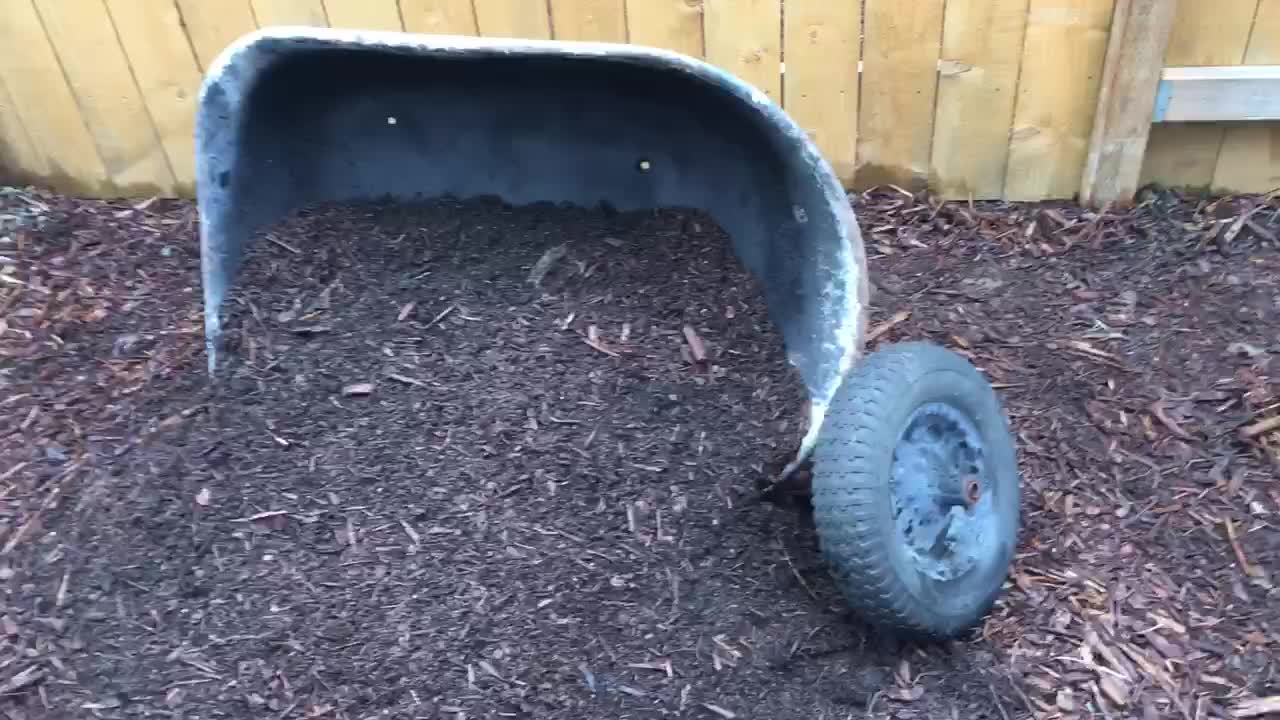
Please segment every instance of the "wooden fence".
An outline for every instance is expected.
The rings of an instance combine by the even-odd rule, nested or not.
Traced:
[[[743,77],[782,104],[815,139],[849,187],[887,183],[930,188],[949,198],[1031,200],[1074,197],[1087,161],[1115,0],[0,0],[0,171],[8,181],[31,181],[89,195],[191,195],[194,180],[193,107],[203,70],[230,41],[260,26],[296,24],[537,38],[607,40],[666,47],[704,58]],[[1156,124],[1142,162],[1141,180],[1225,191],[1266,191],[1280,185],[1280,123]],[[1164,65],[1280,64],[1280,0],[1183,0],[1176,13]]]

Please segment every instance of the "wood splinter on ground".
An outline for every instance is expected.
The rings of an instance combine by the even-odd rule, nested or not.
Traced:
[[[0,695],[5,695],[17,691],[34,684],[42,679],[45,674],[44,670],[38,665],[33,665],[17,673],[2,683],[0,683]]]
[[[734,712],[718,705],[712,703],[704,702],[702,706],[713,713],[727,720],[733,720],[738,716]]]
[[[528,276],[528,282],[536,286],[540,285],[542,281],[555,263],[559,260],[564,257],[567,252],[567,243],[555,246],[547,250],[533,266]]]
[[[613,357],[620,357],[619,353],[609,348],[600,340],[598,327],[594,324],[588,325],[587,337],[583,339],[587,345],[600,352]]]
[[[685,338],[688,344],[691,355],[694,361],[701,364],[707,360],[707,353],[705,343],[692,326],[688,325],[684,325],[682,330]]]
[[[342,390],[342,395],[347,397],[356,396],[366,396],[371,394],[374,390],[374,383],[357,383],[344,386]]]
[[[1240,436],[1244,439],[1249,440],[1275,430],[1280,430],[1280,414],[1246,426],[1240,429]]]
[[[1257,576],[1258,570],[1250,564],[1244,552],[1243,547],[1238,539],[1233,521],[1229,518],[1223,520],[1228,538],[1237,561],[1246,576]]]
[[[898,325],[904,322],[910,318],[912,314],[910,310],[902,310],[897,312],[889,319],[879,324],[868,331],[865,341],[865,345],[870,345]]]
[[[1274,695],[1260,698],[1255,698],[1241,701],[1232,708],[1232,716],[1236,718],[1255,718],[1280,713],[1280,695]]]

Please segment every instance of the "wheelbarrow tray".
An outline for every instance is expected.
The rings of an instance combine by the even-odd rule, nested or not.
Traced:
[[[320,202],[494,196],[513,204],[549,202],[632,210],[675,207],[706,211],[730,236],[737,259],[759,280],[768,312],[809,395],[808,408],[795,408],[807,427],[784,476],[816,454],[814,503],[823,548],[848,596],[869,616],[895,628],[947,635],[974,624],[993,602],[1011,555],[1017,516],[1017,479],[1007,430],[989,387],[950,356],[911,346],[866,366],[875,373],[846,382],[862,356],[868,297],[866,260],[858,225],[842,184],[808,135],[765,94],[721,69],[678,53],[633,45],[426,35],[277,26],[246,35],[224,51],[208,70],[199,97],[196,145],[204,307],[209,370],[216,371],[221,355],[223,305],[251,238],[295,209]],[[910,389],[929,388],[936,373],[954,373],[955,400],[969,402],[959,412],[979,415],[934,450],[913,445],[914,480],[904,485],[908,504],[963,496],[953,467],[921,471],[934,455],[949,453],[984,474],[974,502],[933,512],[931,505],[907,513],[929,538],[910,536],[896,519],[905,512],[895,494],[898,445],[914,406],[947,401],[945,386],[925,394],[898,393],[915,405],[881,402],[892,389],[894,367],[909,375]],[[930,562],[930,547],[985,543],[978,574]],[[998,514],[999,523],[980,521],[954,532],[983,507]],[[974,441],[993,445],[990,452],[968,452]],[[829,417],[841,419],[838,428],[825,428]],[[952,594],[956,582],[971,584]]]

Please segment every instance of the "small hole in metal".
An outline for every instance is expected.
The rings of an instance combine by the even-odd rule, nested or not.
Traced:
[[[640,159],[637,164],[637,168],[639,172],[644,173],[650,172],[652,166],[648,159]]]
[[[966,480],[964,488],[965,498],[968,507],[971,508],[979,502],[981,498],[981,487],[976,477],[969,476]]]

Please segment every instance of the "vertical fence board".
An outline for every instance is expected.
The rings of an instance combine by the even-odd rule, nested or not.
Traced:
[[[201,70],[208,68],[223,49],[242,36],[256,30],[256,23],[248,0],[220,0],[213,2],[206,0],[177,0],[183,23]]]
[[[704,35],[707,60],[754,86],[775,101],[781,103],[781,74],[780,55],[781,33],[781,0],[704,0]]]
[[[403,31],[403,25],[397,0],[324,0],[325,11],[331,26],[337,28],[390,31]]]
[[[787,0],[783,43],[786,71],[783,77],[786,110],[809,133],[843,182],[852,184],[856,167],[857,114],[858,110],[861,9],[859,3],[851,2],[834,3],[829,0]]]
[[[5,84],[35,152],[43,158],[45,171],[50,181],[75,191],[102,192],[110,189],[109,176],[56,56],[44,32],[40,18],[30,0],[0,0],[0,48],[0,78]]]
[[[1150,132],[1164,57],[1170,37],[1176,6],[1166,0],[1116,0],[1090,141],[1080,186],[1080,203],[1095,207],[1114,202],[1129,204],[1135,196]]]
[[[326,27],[329,23],[322,0],[252,0],[251,7],[259,27],[286,25],[296,25]]]
[[[553,38],[560,40],[570,40],[616,42],[625,42],[627,38],[625,15],[624,0],[550,0],[550,14]]]
[[[1113,0],[1030,0],[1028,19],[1005,185],[1005,197],[1011,200],[1061,199],[1074,197],[1079,188],[1095,111],[1113,7]]]
[[[1179,3],[1172,36],[1164,61],[1166,66],[1237,65],[1243,61],[1258,0],[1191,0]],[[1163,123],[1153,125],[1141,177],[1143,183],[1156,182],[1174,187],[1208,188],[1212,183],[1224,135],[1223,125],[1211,123]]]
[[[36,7],[48,36],[78,103],[83,117],[113,183],[125,192],[171,194],[174,188],[174,179],[142,95],[135,83],[125,54],[120,45],[105,4],[100,0],[72,3],[65,0],[36,0]]]
[[[998,199],[1003,194],[1009,146],[1029,0],[947,0],[939,73],[932,155],[933,188],[946,198]]]
[[[684,0],[627,0],[625,10],[630,43],[671,50],[695,57],[704,56],[702,7]]]
[[[14,181],[20,178],[43,176],[49,171],[42,155],[38,153],[23,124],[12,96],[0,77],[0,182]]]
[[[417,33],[465,35],[473,36],[478,34],[474,10],[471,0],[400,0],[402,18],[407,31]]]
[[[1165,60],[1167,66],[1237,65],[1241,63],[1247,46],[1251,26],[1258,7],[1258,0],[1217,0],[1206,2],[1191,1],[1180,2]]]
[[[918,188],[928,181],[944,9],[944,0],[918,0],[909,4],[897,0],[866,0],[866,13],[858,155],[857,184],[862,187],[890,183]]]
[[[1230,125],[1226,128],[1221,151],[1217,160],[1213,183],[1213,188],[1234,192],[1267,192],[1280,188],[1280,121],[1260,121]],[[1254,22],[1244,60],[1245,64],[1280,64],[1280,0],[1261,0]]]
[[[551,38],[550,22],[546,0],[473,0],[478,29],[481,35],[492,37],[543,39]]]
[[[195,190],[194,108],[201,81],[201,74],[173,0],[107,0],[108,10],[143,97],[180,192],[189,195]]]

